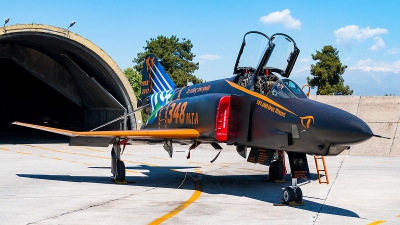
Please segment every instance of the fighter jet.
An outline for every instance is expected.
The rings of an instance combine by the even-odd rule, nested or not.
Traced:
[[[132,140],[163,141],[165,150],[173,157],[173,143],[178,142],[192,143],[189,150],[195,148],[200,144],[210,144],[216,149],[222,149],[219,143],[224,143],[235,146],[238,153],[249,162],[258,163],[269,166],[269,181],[281,180],[285,171],[284,160],[286,151],[291,169],[292,185],[283,189],[282,200],[285,204],[302,201],[302,191],[297,185],[297,178],[309,178],[310,174],[306,154],[322,156],[339,154],[350,146],[367,140],[375,136],[367,124],[356,116],[337,108],[311,100],[306,95],[296,83],[288,79],[300,51],[295,42],[290,36],[280,33],[269,36],[256,30],[245,33],[234,68],[233,77],[177,88],[154,55],[147,55],[143,64],[141,98],[138,108],[149,114],[149,118],[139,130],[97,131],[78,132],[18,122],[13,124],[70,136],[70,145],[105,146],[112,144],[111,156],[112,160],[111,171],[115,180],[120,182],[125,180],[125,166],[121,158],[121,146]]]

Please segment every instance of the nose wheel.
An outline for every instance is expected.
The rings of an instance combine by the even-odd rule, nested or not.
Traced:
[[[283,196],[282,200],[283,200],[285,204],[289,204],[291,202],[295,200],[295,193],[293,189],[294,188],[289,187],[285,187],[283,191]]]
[[[297,185],[297,178],[292,178],[292,186],[286,187],[283,190],[282,203],[287,205],[300,206],[304,205],[304,203],[302,199],[303,197],[302,190]]]

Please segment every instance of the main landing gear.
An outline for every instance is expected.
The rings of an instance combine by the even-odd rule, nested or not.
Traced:
[[[274,154],[274,160],[270,163],[269,168],[269,177],[267,180],[267,181],[274,182],[285,182],[283,176],[286,175],[286,168],[284,164],[284,152],[279,150],[277,150]]]
[[[283,180],[283,164],[281,159],[277,159],[277,160],[272,161],[269,167],[269,176],[268,180],[271,181],[275,181],[275,182]]]
[[[111,181],[112,181],[119,184],[124,184],[128,182],[125,179],[126,176],[125,165],[123,161],[121,159],[121,146],[120,148],[121,143],[119,138],[115,138],[117,139],[113,142],[113,146],[111,152],[111,172],[113,175],[111,179]],[[122,144],[126,144],[124,143],[122,143]]]

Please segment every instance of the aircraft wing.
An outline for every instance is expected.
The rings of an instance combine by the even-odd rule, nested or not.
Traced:
[[[20,122],[17,121],[12,124],[54,133],[63,135],[71,137],[70,145],[97,146],[108,146],[108,144],[112,139],[117,137],[121,138],[144,139],[194,139],[199,136],[199,132],[194,129],[158,129],[136,130],[126,130],[104,131],[93,131],[79,132],[55,128],[43,126]]]

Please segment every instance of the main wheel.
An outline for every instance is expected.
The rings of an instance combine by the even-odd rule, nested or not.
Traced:
[[[289,204],[289,202],[291,202],[295,200],[295,195],[294,190],[290,187],[286,187],[285,189],[284,187],[283,194],[283,200],[285,204]]]
[[[270,166],[269,169],[269,176],[270,180],[279,180],[283,179],[283,165],[281,161],[273,161]]]
[[[123,161],[119,160],[117,162],[117,173],[116,180],[119,181],[124,181],[125,179],[125,165]]]
[[[298,186],[296,189],[296,197],[295,201],[300,201],[298,202],[302,201],[303,193],[302,195],[302,191]]]

